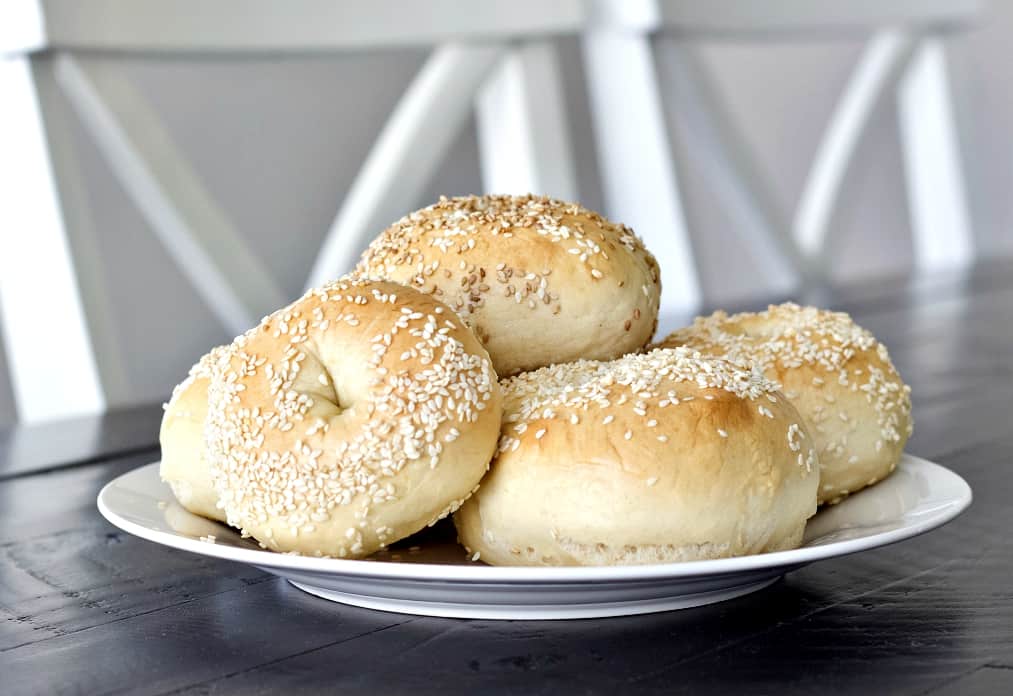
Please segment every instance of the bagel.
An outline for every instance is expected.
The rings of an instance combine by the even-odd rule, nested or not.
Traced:
[[[228,346],[218,346],[204,356],[191,368],[186,379],[174,388],[170,399],[165,405],[159,436],[161,451],[160,476],[170,487],[175,497],[182,507],[192,513],[220,521],[225,521],[224,512],[217,506],[218,496],[213,485],[210,469],[204,451],[204,425],[208,409],[208,389],[214,365],[227,354]]]
[[[227,356],[215,366],[210,382],[205,435],[212,480],[228,522],[270,549],[318,556],[363,557],[450,514],[472,493],[485,473],[496,445],[501,415],[501,393],[487,352],[457,315],[436,298],[391,282],[345,278],[306,293],[301,299],[265,318],[258,327],[237,338]]]
[[[792,548],[800,544],[807,519],[816,511],[818,461],[801,416],[771,381],[727,362],[701,358],[684,349],[660,349],[607,362],[582,361],[543,368],[504,380],[504,421],[497,453],[480,489],[453,516],[462,545],[488,564],[529,566],[642,564],[719,558]]]
[[[885,477],[896,468],[912,428],[910,388],[904,384],[891,361],[887,349],[846,314],[786,303],[761,312],[730,315],[720,311],[695,320],[692,326],[675,331],[658,345],[666,347],[684,346],[701,353],[760,368],[768,378],[781,384],[785,393],[807,421],[819,453],[821,472],[819,503],[833,503]]]
[[[472,328],[488,350],[500,378],[549,364],[582,359],[611,359],[643,348],[656,331],[660,291],[659,268],[654,258],[630,229],[576,204],[530,195],[520,196],[490,195],[440,199],[438,203],[405,216],[378,236],[363,255],[356,272],[365,276],[388,278],[434,295],[448,304]]]

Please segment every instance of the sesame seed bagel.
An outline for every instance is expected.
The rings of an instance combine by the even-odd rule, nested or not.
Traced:
[[[452,310],[431,296],[391,282],[343,278],[313,291],[264,319],[260,325],[235,341],[227,359],[215,366],[209,389],[206,435],[213,482],[228,521],[272,550],[338,557],[363,557],[452,513],[477,487],[495,450],[501,415],[501,393],[487,352]]]
[[[480,490],[453,516],[461,542],[488,564],[533,566],[642,564],[719,558],[791,548],[799,546],[807,519],[815,512],[818,469],[815,452],[798,412],[766,379],[726,362],[700,358],[684,349],[661,349],[608,362],[582,361],[539,369],[504,381],[504,422],[496,456]]]
[[[517,196],[491,195],[449,198],[404,217],[382,233],[365,252],[356,270],[365,276],[389,278],[434,295],[450,305],[475,332],[489,352],[500,378],[553,363],[582,359],[609,359],[641,349],[652,337],[656,328],[660,293],[659,269],[656,261],[630,229],[578,205],[533,195]]]
[[[227,354],[228,346],[221,346],[213,349],[192,367],[186,379],[174,388],[171,398],[165,406],[159,437],[161,448],[160,476],[170,487],[181,506],[192,513],[225,522],[224,512],[217,506],[218,496],[213,485],[210,469],[204,453],[204,426],[208,408],[208,391],[213,365]]]
[[[767,378],[781,383],[784,392],[806,420],[818,449],[821,469],[820,503],[835,503],[852,493],[879,481],[895,469],[913,427],[909,387],[903,383],[884,346],[846,314],[786,303],[761,312],[730,315],[720,311],[695,320],[692,326],[675,331],[659,344],[666,347],[684,346],[705,354],[723,358],[761,369]]]

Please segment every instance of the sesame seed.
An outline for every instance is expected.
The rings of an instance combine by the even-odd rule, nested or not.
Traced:
[[[384,283],[347,277],[310,291],[295,303],[265,318],[260,326],[237,338],[215,364],[208,396],[209,459],[215,460],[214,477],[222,489],[221,505],[230,523],[249,534],[249,527],[276,516],[291,537],[314,533],[335,511],[360,495],[374,502],[395,501],[399,493],[388,479],[416,458],[431,467],[437,464],[444,445],[437,438],[437,429],[449,443],[460,434],[450,423],[475,423],[492,394],[497,380],[487,357],[468,353],[460,339],[468,329],[455,320],[446,333],[438,333],[435,315],[443,312],[424,295],[386,292]],[[320,447],[320,433],[328,431],[327,422],[310,414],[318,395],[299,391],[307,378],[326,386],[331,380],[313,353],[313,338],[331,322],[354,328],[360,323],[353,309],[374,300],[390,306],[390,324],[369,338],[373,358],[363,368],[374,397],[358,407],[366,420],[355,440],[340,441],[326,453]],[[364,512],[343,534],[344,544],[311,552],[346,556],[369,552],[357,527],[371,529]],[[286,347],[280,357],[272,357],[273,334],[286,335]],[[406,373],[400,363],[418,355],[419,369]],[[260,383],[267,402],[261,406],[249,392]],[[393,532],[383,526],[375,530],[380,543]],[[269,541],[275,532],[268,527],[260,532]],[[276,436],[298,427],[293,436]]]
[[[447,293],[449,303],[473,329],[473,314],[482,306],[492,284],[485,284],[486,270],[471,262],[473,249],[483,254],[487,248],[482,242],[490,236],[544,240],[559,245],[579,263],[586,265],[592,278],[598,280],[609,274],[610,250],[620,248],[645,265],[652,281],[656,281],[657,263],[632,231],[578,205],[539,196],[487,195],[483,196],[443,197],[435,204],[407,215],[384,231],[367,249],[354,273],[362,277],[386,277],[396,281],[413,283],[419,288],[437,295]],[[512,277],[523,281],[523,286],[500,292],[533,309],[539,304],[551,305],[553,317],[560,314],[559,294],[552,292],[547,281],[552,269],[546,268],[539,272],[511,268],[503,260],[495,264],[496,282],[503,285]],[[446,264],[444,255],[459,254],[458,267],[467,276],[453,278],[445,267],[443,277],[432,277],[441,260]],[[657,299],[657,287],[652,294],[644,285],[648,299]]]
[[[648,487],[652,487],[658,482],[658,478],[656,477],[651,477],[646,480],[646,484]]]
[[[866,330],[857,325],[847,314],[787,303],[754,314],[729,315],[720,311],[706,317],[698,317],[689,328],[677,330],[662,342],[660,346],[682,346],[739,363],[753,365],[767,376],[784,375],[784,371],[805,365],[836,376],[836,383],[850,392],[865,394],[870,413],[837,415],[841,421],[853,425],[873,419],[879,427],[881,442],[900,442],[911,428],[910,390],[903,382],[890,361],[888,351]],[[818,408],[807,404],[796,404],[810,420],[810,425],[823,444],[825,438],[833,436],[832,430],[819,425],[828,417]],[[809,376],[813,387],[823,387],[831,377]],[[832,391],[820,390],[826,404],[835,404],[838,399]],[[753,333],[741,329],[757,321],[763,322],[764,330]],[[848,363],[857,356],[867,356],[871,362],[862,362],[860,367],[853,367]],[[795,400],[799,395],[797,391],[785,390],[785,397]]]
[[[718,435],[723,438],[727,438],[728,434],[726,430],[719,428],[717,430]]]

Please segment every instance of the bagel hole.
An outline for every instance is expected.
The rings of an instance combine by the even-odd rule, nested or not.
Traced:
[[[349,408],[350,404],[342,401],[342,397],[338,392],[333,376],[326,368],[321,366],[322,374],[326,376],[328,384],[325,388],[322,384],[323,389],[319,396],[336,407],[338,415]]]
[[[315,352],[309,355],[318,371],[313,379],[304,391],[317,403],[326,402],[336,409],[335,415],[339,415],[352,406],[346,394],[342,394],[338,390],[336,377]],[[326,378],[326,384],[322,383],[318,377],[322,375]]]

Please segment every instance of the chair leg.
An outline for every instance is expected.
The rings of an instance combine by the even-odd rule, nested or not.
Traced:
[[[696,308],[701,300],[701,292],[691,240],[684,213],[677,174],[662,106],[658,92],[658,82],[648,39],[644,35],[603,30],[590,31],[583,39],[583,53],[607,212],[612,217],[628,224],[641,236],[660,261],[663,289],[662,310],[678,314]]]
[[[370,151],[323,243],[308,279],[307,287],[314,287],[342,274],[351,268],[371,238],[410,210],[449,145],[471,110],[474,95],[485,78],[503,55],[504,46],[497,44],[470,45],[464,44],[447,44],[434,51],[398,103]]]
[[[67,224],[68,240],[96,362],[106,399],[110,406],[126,404],[136,397],[132,392],[126,375],[125,360],[118,336],[108,284],[109,274],[96,232],[85,186],[85,174],[79,161],[71,126],[73,117],[66,100],[59,90],[55,73],[55,62],[50,56],[32,60],[44,125],[47,133],[57,186]]]
[[[577,190],[563,86],[553,44],[548,39],[522,43],[506,56],[478,93],[476,101],[476,115],[483,184],[486,192],[520,194],[531,192],[571,201],[579,198]]]
[[[968,207],[957,126],[951,102],[944,48],[938,36],[923,39],[899,87],[898,96],[900,131],[909,205],[912,220],[915,266],[923,271],[964,265],[974,259],[974,239]]]
[[[0,132],[0,190],[6,192],[0,210],[0,228],[3,238],[0,260],[0,299],[5,345],[19,417],[24,422],[35,422],[102,410],[106,402],[68,240],[68,211],[63,209],[59,182],[68,178],[69,173],[53,171],[62,161],[50,157],[51,148],[42,114],[39,83],[53,79],[47,70],[33,70],[28,58],[22,56],[0,58],[0,94],[4,95],[4,125]]]

